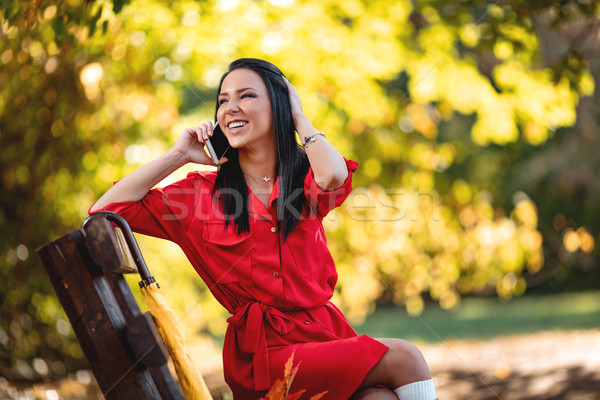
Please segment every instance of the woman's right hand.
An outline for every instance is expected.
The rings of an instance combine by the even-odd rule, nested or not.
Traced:
[[[188,162],[192,162],[207,165],[220,165],[228,160],[223,156],[218,164],[214,163],[204,149],[206,140],[213,135],[213,126],[211,121],[197,126],[185,129],[171,149],[155,159],[139,168],[118,181],[91,207],[90,212],[95,212],[113,202],[134,201],[139,201],[147,194],[149,190],[165,178]]]
[[[213,125],[211,122],[207,122],[194,127],[185,128],[183,133],[178,138],[173,148],[175,150],[181,153],[186,159],[189,162],[208,165],[220,165],[228,161],[227,157],[223,157],[217,162],[212,160],[205,150],[205,143],[213,133]]]

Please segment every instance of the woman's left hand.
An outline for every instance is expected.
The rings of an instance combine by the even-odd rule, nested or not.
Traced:
[[[294,121],[298,121],[298,117],[303,116],[303,113],[301,100],[295,88],[287,79],[288,78],[283,77],[284,81],[286,84],[288,89],[291,107],[292,114]]]

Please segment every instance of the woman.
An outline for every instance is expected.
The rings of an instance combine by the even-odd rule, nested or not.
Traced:
[[[328,390],[327,399],[435,399],[435,392],[428,368],[420,352],[410,343],[396,339],[374,339],[356,334],[342,314],[330,301],[337,278],[333,260],[326,246],[322,220],[329,211],[342,203],[351,191],[351,175],[358,163],[345,159],[312,125],[303,113],[300,99],[295,89],[274,65],[258,59],[241,59],[233,62],[220,81],[215,116],[231,147],[221,160],[212,160],[204,150],[205,142],[213,135],[213,124],[209,122],[185,130],[169,151],[119,181],[93,205],[89,213],[111,209],[124,216],[135,231],[171,240],[179,244],[215,297],[231,314],[225,340],[223,356],[225,378],[236,400],[256,399],[264,395],[274,381],[282,376],[285,362],[293,352],[301,365],[293,381],[293,391],[304,389],[313,394]],[[171,173],[189,162],[210,165],[220,165],[219,171],[189,173],[187,178],[161,189],[150,189]],[[296,143],[295,130],[303,144],[302,148]]]

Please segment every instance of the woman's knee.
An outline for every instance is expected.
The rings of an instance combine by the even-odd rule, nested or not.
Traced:
[[[393,380],[398,386],[431,378],[429,368],[421,351],[413,343],[400,339],[378,339],[384,344],[388,346],[390,350],[384,356],[386,364],[392,374],[394,374]]]
[[[376,339],[386,345],[389,349],[375,366],[369,372],[361,384],[361,389],[369,388],[378,385],[383,385],[393,389],[411,383],[426,380],[431,378],[428,366],[422,354],[415,345],[407,341],[399,339]]]

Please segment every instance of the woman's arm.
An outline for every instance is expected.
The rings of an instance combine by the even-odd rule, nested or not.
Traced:
[[[120,180],[107,191],[90,209],[92,213],[103,208],[110,203],[116,202],[141,200],[153,186],[182,166],[190,162],[209,165],[216,165],[204,150],[204,143],[212,134],[213,127],[211,122],[207,122],[196,127],[186,128],[177,140],[174,146],[158,158],[143,166]],[[224,157],[218,162],[218,166],[228,160]]]
[[[343,185],[348,175],[348,170],[343,157],[336,148],[332,145],[323,137],[318,134],[315,141],[310,143],[305,149],[307,155],[314,174],[315,181],[319,187],[326,191],[334,190]],[[290,95],[290,99],[295,127],[301,141],[306,137],[314,134],[318,132],[304,114],[302,108],[301,101],[295,88],[284,77]]]

